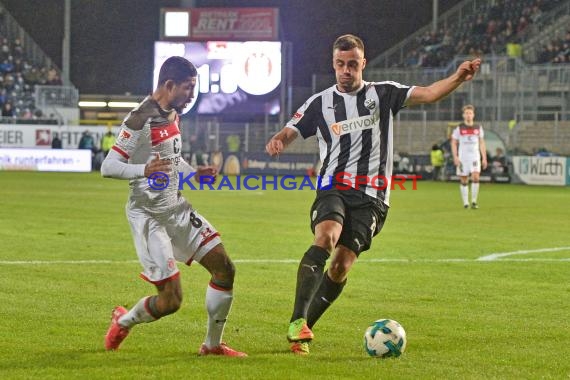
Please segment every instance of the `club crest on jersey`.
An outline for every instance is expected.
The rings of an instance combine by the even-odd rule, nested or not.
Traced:
[[[119,135],[120,138],[125,139],[129,139],[131,136],[131,134],[125,130],[124,129],[122,130],[121,131]]]
[[[332,124],[331,127],[333,133],[339,136],[353,132],[360,131],[373,128],[373,127],[378,126],[379,117],[379,113],[376,112],[371,115],[368,115]]]
[[[367,109],[371,110],[375,108],[376,106],[376,102],[372,99],[365,99],[364,104]]]

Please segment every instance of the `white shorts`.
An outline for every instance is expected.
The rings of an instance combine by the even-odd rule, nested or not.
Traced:
[[[480,168],[481,166],[480,159],[471,159],[473,160],[466,159],[462,159],[461,161],[460,159],[460,164],[457,168],[457,170],[456,174],[459,176],[468,176],[472,173],[480,173]]]
[[[127,206],[126,211],[132,233],[137,254],[143,269],[140,276],[144,279],[156,285],[160,285],[179,276],[179,272],[176,261],[190,265],[192,261],[200,261],[207,253],[221,242],[219,234],[211,224],[191,207],[182,197],[181,202],[168,214],[158,216],[152,215],[141,209]]]

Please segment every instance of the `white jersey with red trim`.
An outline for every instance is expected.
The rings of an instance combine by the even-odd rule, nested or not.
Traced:
[[[146,97],[139,106],[131,111],[123,121],[122,128],[112,149],[128,160],[128,164],[145,164],[158,156],[164,159],[169,159],[172,164],[172,173],[166,173],[169,178],[169,184],[162,190],[153,189],[149,184],[149,179],[145,177],[130,179],[130,199],[129,206],[138,207],[152,213],[162,213],[175,207],[181,200],[178,189],[179,178],[178,173],[181,162],[181,137],[179,127],[179,117],[175,110],[168,111],[162,110],[156,101],[150,97]]]
[[[482,125],[475,125],[469,126],[461,122],[454,130],[451,137],[459,142],[458,151],[458,156],[461,161],[480,161],[480,143],[479,145],[480,138],[484,138],[484,133]]]

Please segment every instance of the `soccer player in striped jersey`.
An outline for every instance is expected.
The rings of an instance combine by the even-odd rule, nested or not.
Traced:
[[[300,107],[289,122],[266,144],[266,151],[272,156],[280,154],[299,134],[304,138],[317,135],[322,167],[317,185],[319,189],[310,214],[314,241],[301,260],[298,269],[294,307],[287,336],[292,352],[302,355],[309,354],[309,343],[313,338],[312,327],[326,310],[340,294],[346,282],[349,271],[360,254],[370,248],[372,237],[379,233],[384,223],[388,212],[393,161],[393,119],[400,109],[410,105],[436,102],[453,91],[464,82],[472,79],[481,64],[480,59],[463,62],[453,75],[425,87],[404,85],[393,82],[367,82],[362,79],[366,63],[363,40],[353,35],[344,35],[337,38],[333,45],[332,63],[336,77],[336,85],[312,96]],[[323,273],[326,263],[331,254],[332,259],[327,271]],[[386,178],[376,183],[368,179]]]
[[[182,292],[177,261],[189,265],[193,261],[198,262],[210,272],[211,278],[206,291],[206,306],[208,317],[206,338],[199,350],[199,355],[247,356],[222,343],[223,330],[232,304],[235,269],[222,244],[219,234],[214,227],[187,202],[178,190],[179,172],[187,176],[194,172],[199,176],[215,176],[217,170],[207,166],[194,169],[181,156],[181,138],[178,115],[192,99],[197,79],[197,71],[193,64],[182,57],[170,57],[161,65],[157,89],[139,105],[126,116],[116,142],[102,164],[102,176],[130,180],[130,191],[126,212],[139,260],[143,268],[140,277],[155,285],[158,294],[140,299],[130,310],[118,305],[113,311],[110,326],[105,337],[106,350],[117,350],[134,325],[152,322],[177,311],[181,306]]]
[[[475,109],[473,105],[467,105],[462,108],[464,121],[455,128],[452,134],[451,141],[451,145],[454,163],[457,169],[457,174],[460,178],[460,191],[463,203],[465,209],[469,208],[468,193],[468,188],[469,176],[471,176],[471,208],[476,209],[479,207],[477,201],[479,190],[479,180],[481,168],[485,170],[487,166],[486,147],[484,139],[484,131],[482,125],[474,123]]]

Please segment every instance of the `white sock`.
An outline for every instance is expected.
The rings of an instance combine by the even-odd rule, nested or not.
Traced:
[[[468,186],[466,185],[460,184],[460,190],[463,203],[463,205],[468,205]]]
[[[208,314],[208,320],[207,333],[205,343],[208,348],[216,347],[220,345],[222,338],[223,331],[225,326],[227,317],[231,308],[233,300],[233,290],[224,290],[219,287],[214,288],[211,282],[207,288],[206,297],[206,307]]]
[[[119,319],[119,324],[124,327],[129,328],[137,324],[142,323],[146,323],[151,322],[156,320],[148,311],[145,305],[147,301],[150,297],[145,297],[138,301],[138,303]]]
[[[471,198],[473,203],[477,203],[477,199],[479,190],[479,183],[477,182],[473,182],[471,185]]]

